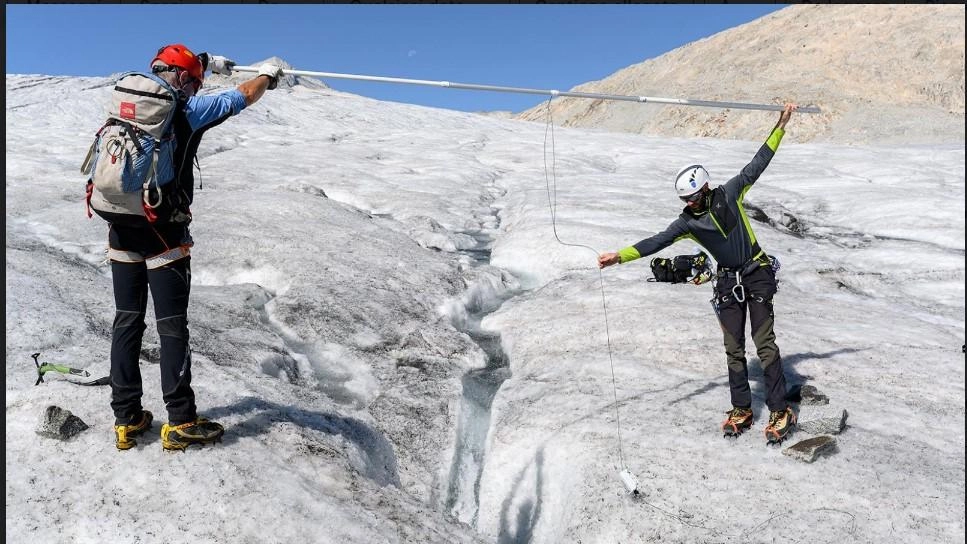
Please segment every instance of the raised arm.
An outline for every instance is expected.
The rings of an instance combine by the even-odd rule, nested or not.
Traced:
[[[750,162],[743,168],[739,174],[731,179],[723,186],[727,194],[733,198],[737,198],[746,191],[755,183],[770,163],[776,152],[785,133],[785,127],[790,119],[792,114],[799,106],[788,103],[780,113],[779,119],[767,139]]]

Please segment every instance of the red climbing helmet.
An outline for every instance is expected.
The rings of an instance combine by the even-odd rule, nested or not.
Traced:
[[[180,68],[188,72],[189,75],[201,82],[204,78],[206,59],[200,55],[196,55],[185,46],[181,44],[171,44],[160,48],[151,63],[152,66],[156,61],[160,61],[169,66]]]

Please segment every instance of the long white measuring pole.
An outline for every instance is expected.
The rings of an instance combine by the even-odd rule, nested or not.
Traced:
[[[672,105],[774,111],[783,111],[784,105],[764,104],[654,97],[550,90],[452,82],[350,74],[287,69],[283,69],[283,75],[289,75],[365,81],[429,86],[456,89],[516,93],[605,100],[612,100],[645,103],[674,104]],[[251,66],[233,66],[232,71],[258,73],[260,68]],[[795,112],[800,113],[822,113],[817,106],[801,106]]]

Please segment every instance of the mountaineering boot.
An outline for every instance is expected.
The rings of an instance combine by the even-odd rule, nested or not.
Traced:
[[[722,427],[725,437],[736,437],[752,426],[754,420],[753,411],[749,408],[740,408],[736,407],[731,410],[727,411],[728,418],[723,422]]]
[[[114,427],[116,438],[116,446],[118,450],[127,450],[132,448],[138,443],[133,439],[150,428],[153,420],[153,416],[151,412],[143,409],[138,417],[133,418],[132,423],[115,423]]]
[[[161,431],[162,445],[164,450],[185,450],[188,446],[196,444],[203,445],[220,441],[225,429],[219,423],[210,421],[204,418],[199,418],[194,421],[178,425],[165,424]]]
[[[770,413],[769,423],[765,430],[765,434],[767,439],[767,444],[780,444],[787,436],[796,423],[797,417],[790,407],[780,411],[774,411]]]

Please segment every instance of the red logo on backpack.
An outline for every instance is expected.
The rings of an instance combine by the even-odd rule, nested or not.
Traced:
[[[119,116],[124,119],[136,119],[136,104],[129,102],[121,102]]]

